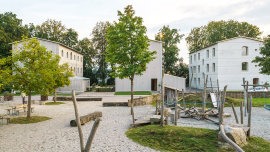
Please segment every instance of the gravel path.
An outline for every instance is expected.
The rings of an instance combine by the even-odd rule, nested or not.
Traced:
[[[56,106],[42,105],[33,105],[35,108],[33,115],[47,116],[53,118],[43,122],[32,124],[11,124],[0,127],[0,151],[11,152],[17,151],[24,152],[56,151],[59,152],[75,152],[80,150],[79,137],[77,127],[70,127],[69,122],[75,117],[73,103],[69,101],[65,104]],[[125,152],[129,151],[134,152],[147,152],[156,151],[146,147],[142,146],[132,141],[126,137],[125,133],[128,129],[131,122],[130,107],[102,107],[102,102],[96,102],[78,102],[78,105],[80,116],[82,116],[95,111],[102,111],[103,115],[102,120],[97,131],[92,147],[92,151],[99,152],[117,152],[121,151]],[[270,123],[270,111],[266,110],[263,108],[252,108],[252,122],[251,135],[263,138],[270,141],[270,135],[269,131]],[[194,119],[180,119],[178,126],[186,126],[206,128],[214,129],[218,129],[218,126],[204,121],[198,121]],[[4,104],[0,104],[0,114],[4,114],[7,112],[4,109],[11,105],[21,104],[21,97],[15,97],[15,102],[5,102]],[[140,106],[135,108],[135,116],[140,117],[148,113],[149,109],[155,109],[151,106]],[[92,121],[82,126],[84,137],[84,141],[86,142],[94,122]],[[103,101],[117,101],[117,97],[109,96],[103,98]],[[236,123],[232,114],[232,117],[223,119],[227,123]],[[225,112],[233,114],[231,108],[225,108]],[[128,97],[120,97],[120,101],[127,101]],[[41,96],[34,96],[33,99],[39,100]],[[239,107],[236,108],[238,115],[239,113]],[[49,96],[49,100],[53,99]],[[22,116],[26,115],[24,112]]]

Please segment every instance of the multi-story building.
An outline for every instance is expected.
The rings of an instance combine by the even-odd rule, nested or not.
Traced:
[[[246,37],[237,37],[228,39],[216,42],[202,49],[193,52],[189,54],[189,81],[190,83],[192,78],[192,88],[204,89],[205,78],[208,74],[207,88],[211,86],[211,80],[213,87],[217,87],[217,80],[219,81],[219,85],[222,90],[225,85],[228,85],[227,90],[243,90],[243,78],[251,84],[263,84],[266,82],[270,82],[270,76],[261,74],[259,72],[260,66],[259,68],[258,63],[252,63],[256,56],[260,56],[260,49],[263,45],[263,41],[257,39]],[[192,77],[193,72],[193,79]]]
[[[57,89],[58,92],[69,92],[73,90],[73,89],[77,92],[82,92],[86,91],[87,86],[90,86],[90,79],[88,78],[83,77],[83,54],[61,43],[44,39],[39,38],[35,38],[40,42],[40,44],[46,47],[47,49],[47,51],[51,51],[53,54],[58,55],[61,57],[59,64],[68,63],[70,67],[70,68],[74,70],[74,77],[72,77],[70,78],[71,82],[70,86],[62,87]],[[19,47],[23,44],[20,42],[18,42],[17,46]],[[14,48],[14,43],[12,43],[12,47]]]

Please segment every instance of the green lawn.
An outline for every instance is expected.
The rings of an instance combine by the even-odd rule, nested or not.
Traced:
[[[32,116],[28,119],[27,117],[19,117],[12,119],[11,119],[10,123],[17,124],[24,124],[35,123],[51,119],[51,118],[43,116]]]
[[[55,105],[66,104],[63,102],[49,102],[45,103],[45,105]]]
[[[210,152],[225,151],[229,151],[220,147],[219,148],[218,139],[218,130],[214,130],[201,128],[183,127],[170,126],[166,126],[163,128],[158,125],[150,125],[142,127],[129,129],[126,133],[127,137],[140,144],[151,148],[156,150],[163,151],[167,151],[174,152],[178,151],[189,152],[196,152],[201,151]],[[270,150],[270,142],[263,139],[255,137],[252,137],[248,140],[249,144],[243,147],[244,151],[249,152],[259,151],[262,152],[266,152]]]
[[[132,93],[135,95],[151,95],[153,94],[149,91],[136,91]],[[131,92],[115,92],[114,96],[115,95],[131,95]]]

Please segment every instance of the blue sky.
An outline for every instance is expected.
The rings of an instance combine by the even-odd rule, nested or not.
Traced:
[[[148,29],[147,34],[150,39],[154,39],[154,36],[163,25],[168,25],[172,28],[176,28],[181,30],[181,34],[187,35],[193,27],[198,27],[206,24],[210,21],[214,21],[234,19],[240,21],[245,21],[251,24],[257,25],[263,32],[263,37],[270,34],[270,0],[187,0],[119,0],[43,0],[0,0],[0,13],[11,12],[17,14],[17,17],[23,20],[23,24],[34,23],[35,25],[40,24],[48,19],[54,19],[62,22],[66,27],[75,29],[79,35],[79,39],[86,37],[90,38],[91,37],[90,33],[97,22],[102,21],[117,21],[117,10],[123,11],[127,5],[132,5],[135,10],[135,15],[143,18],[144,24]],[[184,37],[178,45],[181,50],[179,56],[184,57],[184,62],[188,63],[188,51]]]

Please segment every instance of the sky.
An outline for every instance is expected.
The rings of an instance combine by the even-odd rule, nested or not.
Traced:
[[[135,11],[135,15],[143,18],[143,23],[147,28],[147,34],[150,39],[154,39],[155,34],[165,25],[169,25],[170,28],[175,28],[180,30],[180,34],[184,34],[185,36],[178,45],[180,49],[179,56],[184,58],[184,62],[188,64],[188,49],[186,45],[185,38],[191,30],[193,28],[205,25],[211,21],[229,20],[232,19],[242,22],[246,22],[258,26],[263,33],[261,37],[266,36],[270,34],[270,0],[42,0],[0,0],[0,13],[11,12],[17,14],[17,18],[22,19],[24,24],[34,23],[34,25],[41,24],[48,19],[54,19],[63,23],[66,27],[75,29],[79,35],[79,39],[86,37],[91,38],[91,31],[98,21],[110,21],[108,22],[118,21],[117,11],[123,12],[125,7],[128,5],[132,5]]]

